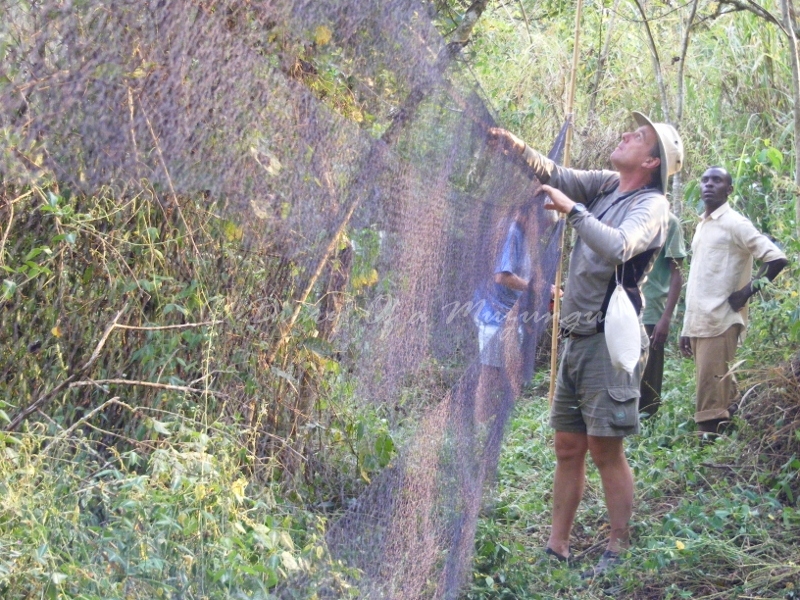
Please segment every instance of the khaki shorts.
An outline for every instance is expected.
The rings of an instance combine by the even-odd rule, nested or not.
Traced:
[[[550,416],[550,426],[559,431],[586,434],[599,437],[623,437],[639,433],[638,401],[640,396],[640,380],[648,356],[649,340],[643,326],[641,332],[641,357],[632,374],[613,368],[609,357],[604,332],[582,337],[570,337],[565,341],[562,351],[555,394]]]

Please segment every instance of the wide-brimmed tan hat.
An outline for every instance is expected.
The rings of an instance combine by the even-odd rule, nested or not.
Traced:
[[[639,126],[649,125],[654,129],[657,135],[659,143],[661,164],[661,178],[662,192],[666,193],[668,177],[680,171],[682,167],[684,156],[683,144],[680,136],[675,128],[671,125],[667,123],[657,123],[653,122],[646,116],[640,112],[632,111],[633,116]]]

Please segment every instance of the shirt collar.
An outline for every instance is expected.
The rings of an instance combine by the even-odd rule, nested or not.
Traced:
[[[726,201],[719,207],[707,217],[703,215],[702,220],[705,221],[711,219],[717,220],[724,214],[730,210],[731,210],[729,202]]]

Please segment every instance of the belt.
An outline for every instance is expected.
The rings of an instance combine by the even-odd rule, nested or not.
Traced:
[[[594,332],[585,334],[581,334],[572,332],[568,333],[562,329],[562,336],[567,337],[571,339],[580,339],[590,337],[595,335],[599,332]]]

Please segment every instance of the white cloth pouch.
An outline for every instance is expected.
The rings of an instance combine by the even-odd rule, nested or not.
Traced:
[[[617,369],[622,369],[631,375],[640,358],[641,354],[641,334],[638,316],[623,286],[618,283],[610,299],[605,316],[604,330],[608,351],[612,365]]]

